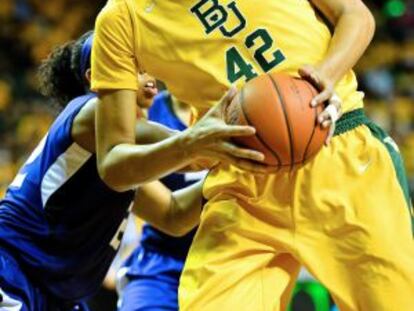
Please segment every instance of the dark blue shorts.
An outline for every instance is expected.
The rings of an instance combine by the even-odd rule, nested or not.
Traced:
[[[124,266],[120,271],[121,276],[120,281],[123,285],[119,306],[119,311],[178,311],[178,290],[179,280],[184,264],[184,260],[172,257],[170,255],[148,250],[142,247],[135,250]]]
[[[0,248],[0,310],[3,311],[82,311],[88,311],[86,304],[61,304],[59,301],[48,296],[38,287],[33,284],[28,278],[12,255],[5,250]]]

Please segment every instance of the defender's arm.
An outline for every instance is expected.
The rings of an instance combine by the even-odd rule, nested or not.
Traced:
[[[139,187],[136,194],[132,211],[135,215],[144,220],[165,233],[174,236],[181,236],[187,233],[198,224],[202,206],[202,181],[173,193],[160,182],[156,181]]]
[[[149,121],[145,119],[141,119],[137,121],[136,128],[135,133],[136,131],[136,144],[150,144],[158,142],[166,139],[174,135],[177,135],[179,132],[170,129],[158,123]]]
[[[136,92],[138,88],[137,74],[139,70],[135,53],[134,31],[129,12],[124,1],[109,1],[97,18],[92,53],[92,76],[91,89],[98,93],[99,99],[96,109],[96,142],[97,165],[100,176],[105,183],[114,190],[123,191],[135,188],[137,185],[158,179],[187,165],[201,156],[205,156],[228,161],[252,169],[266,171],[264,166],[255,164],[249,160],[263,160],[264,156],[259,152],[240,148],[227,141],[231,136],[248,136],[254,134],[254,129],[247,126],[227,126],[221,118],[222,111],[235,95],[235,89],[231,92],[197,124],[190,129],[154,144],[146,145],[135,145],[135,128],[137,111],[136,100]]]

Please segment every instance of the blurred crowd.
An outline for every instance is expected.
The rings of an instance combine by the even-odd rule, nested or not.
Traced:
[[[4,192],[5,188],[15,174],[15,172],[46,131],[56,112],[50,102],[39,94],[37,90],[36,69],[40,62],[46,57],[53,47],[74,38],[93,27],[95,17],[107,0],[55,0],[51,1],[35,0],[0,0],[0,7],[0,195]]]
[[[0,195],[13,177],[18,167],[40,139],[53,119],[55,112],[51,103],[37,93],[36,68],[53,47],[77,36],[81,33],[93,27],[95,17],[106,1],[102,0],[55,0],[51,1],[35,0],[0,0],[0,7]],[[365,1],[373,10],[377,23],[377,30],[374,42],[357,67],[362,90],[366,93],[366,107],[370,116],[388,130],[399,144],[404,157],[413,190],[414,188],[414,34],[414,0],[383,0],[381,1]]]

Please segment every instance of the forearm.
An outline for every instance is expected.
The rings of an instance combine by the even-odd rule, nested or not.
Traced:
[[[144,220],[165,233],[174,236],[181,236],[187,233],[198,224],[201,210],[202,200],[202,181],[196,184],[173,193],[162,184],[157,181],[141,186],[137,191],[132,211],[138,217]]]
[[[166,227],[169,228],[170,234],[177,236],[183,236],[195,227],[199,223],[203,202],[202,190],[204,181],[204,179],[193,185],[178,191],[176,191],[172,194],[171,207],[167,218]]]
[[[146,120],[147,119],[141,119],[137,121],[136,130],[136,144],[150,144],[162,141],[178,133],[177,131],[174,131],[160,124]]]
[[[136,93],[132,90],[120,90],[101,92],[96,108],[95,139],[98,171],[101,178],[109,187],[117,191],[126,191],[146,182],[158,179],[189,164],[202,158],[210,158],[224,160],[247,169],[262,172],[267,168],[250,160],[262,161],[264,157],[260,152],[253,150],[238,147],[228,142],[231,137],[250,136],[256,132],[251,126],[226,125],[222,119],[223,106],[235,96],[235,89],[224,96],[220,104],[211,109],[196,125],[171,137],[154,144],[144,145],[136,145]]]
[[[191,156],[187,153],[183,147],[184,134],[174,136],[157,143],[145,145],[119,144],[112,148],[105,156],[100,164],[101,170],[101,178],[113,189],[119,191],[125,191],[134,188],[139,185],[151,181],[156,180],[191,163]]]
[[[180,131],[172,130],[161,124],[144,119],[140,119],[137,123],[136,130],[136,144],[152,144],[164,140],[180,133]],[[178,172],[184,173],[187,172],[196,172],[205,170],[209,169],[218,163],[217,160],[212,160],[205,158],[206,159],[201,159],[197,162],[193,162],[189,165],[181,168]]]
[[[190,163],[192,152],[190,151],[193,140],[190,133],[184,132],[156,143],[145,145],[136,145],[137,136],[136,103],[136,92],[129,90],[120,90],[101,93],[96,108],[96,129],[95,133],[98,171],[102,180],[111,188],[117,191],[125,191],[152,180],[158,179]]]
[[[320,7],[335,26],[335,30],[326,55],[318,67],[322,75],[329,79],[336,85],[349,70],[353,68],[368,46],[374,34],[375,26],[375,22],[372,15],[362,2],[353,0],[347,0],[347,4],[342,7],[335,10],[324,7]],[[317,4],[318,0],[314,0],[315,4]]]

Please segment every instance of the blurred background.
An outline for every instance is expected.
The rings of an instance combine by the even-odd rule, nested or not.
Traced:
[[[0,0],[0,196],[3,192],[26,157],[41,139],[56,114],[51,104],[37,92],[36,69],[42,59],[46,57],[53,47],[74,38],[93,27],[95,17],[106,1],[102,0],[55,0],[51,1],[37,0]],[[365,104],[368,115],[388,131],[400,146],[409,176],[412,194],[414,190],[414,0],[378,0],[364,2],[368,4],[374,13],[377,24],[376,37],[356,68],[359,77],[360,87],[366,94]],[[326,298],[322,289],[303,284],[292,307],[293,310],[327,310],[327,305],[311,304],[312,295],[316,295],[320,302]],[[107,302],[105,306],[95,307],[96,310],[112,310]]]

